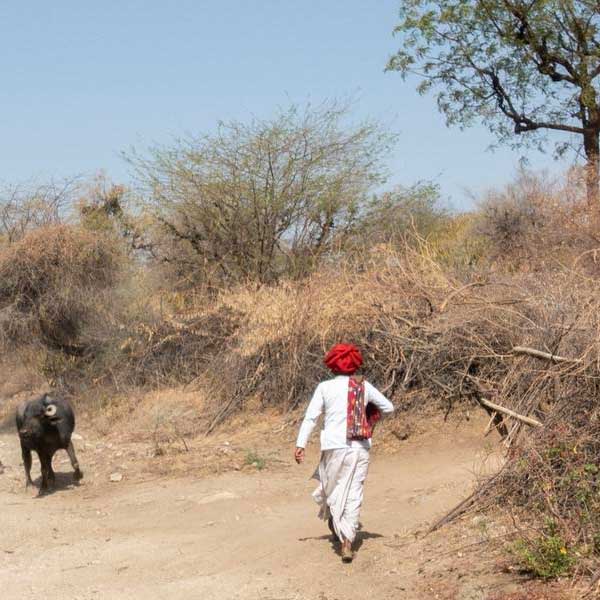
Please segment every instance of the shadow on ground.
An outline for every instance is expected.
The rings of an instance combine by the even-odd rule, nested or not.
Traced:
[[[341,556],[341,545],[337,537],[330,534],[323,534],[325,535],[300,538],[298,540],[303,542],[308,541],[319,541],[317,540],[329,541],[332,549],[335,553]],[[353,545],[353,549],[356,554],[359,551],[365,540],[383,538],[382,534],[365,531],[359,531]]]
[[[79,481],[74,478],[73,473],[67,473],[59,472],[55,474],[55,481],[47,491],[42,494],[38,494],[37,498],[42,498],[51,495],[69,490],[79,486]],[[33,488],[39,490],[41,485],[41,475],[33,481]],[[23,482],[23,488],[25,488],[25,484]]]

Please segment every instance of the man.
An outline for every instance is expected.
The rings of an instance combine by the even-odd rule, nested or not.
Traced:
[[[326,354],[324,362],[336,377],[318,384],[308,407],[298,435],[294,459],[300,464],[304,461],[306,444],[320,416],[324,413],[323,426],[320,437],[322,453],[318,470],[319,486],[312,496],[320,506],[319,516],[328,522],[330,530],[342,543],[342,561],[351,562],[353,558],[352,545],[356,536],[363,496],[363,486],[367,475],[371,442],[372,427],[381,414],[391,414],[394,409],[392,403],[372,385],[355,375],[363,361],[360,351],[356,346],[349,344],[337,344]]]

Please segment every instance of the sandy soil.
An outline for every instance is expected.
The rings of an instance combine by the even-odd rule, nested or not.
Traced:
[[[122,481],[111,483],[109,473],[119,461],[124,461],[123,450],[116,450],[107,458],[106,441],[84,437],[76,443],[86,478],[79,487],[73,487],[65,454],[57,455],[55,462],[59,474],[59,489],[48,497],[34,498],[35,490],[25,490],[16,436],[10,433],[0,434],[0,459],[5,467],[0,479],[1,532],[0,543],[0,597],[6,600],[48,599],[164,600],[187,599],[310,600],[416,598],[482,600],[507,583],[496,564],[475,564],[473,555],[458,548],[474,548],[487,535],[481,522],[468,518],[464,524],[424,538],[418,533],[469,493],[477,475],[494,469],[499,457],[488,453],[478,423],[441,435],[412,438],[393,456],[374,453],[361,520],[363,524],[354,564],[343,565],[325,525],[316,518],[316,507],[309,498],[315,482],[308,480],[318,456],[313,446],[305,465],[296,466],[282,447],[281,459],[267,464],[267,468],[234,470],[218,476],[171,478],[135,473],[135,459],[121,466]],[[102,471],[102,461],[112,463]]]

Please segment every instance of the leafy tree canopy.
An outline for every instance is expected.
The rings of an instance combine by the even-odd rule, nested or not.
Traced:
[[[542,145],[549,130],[573,135],[583,148],[590,171],[587,191],[597,197],[600,120],[600,107],[598,99],[598,77],[600,73],[600,4],[590,0],[401,0],[401,21],[395,29],[402,39],[402,47],[389,61],[388,68],[404,74],[417,73],[422,79],[418,88],[421,94],[436,88],[438,105],[450,124],[468,126],[479,119],[503,142],[518,145],[524,142]],[[574,141],[572,137],[557,144],[558,153],[566,151]]]

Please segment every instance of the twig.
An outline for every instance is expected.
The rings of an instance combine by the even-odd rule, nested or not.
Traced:
[[[224,408],[217,414],[210,424],[205,433],[206,437],[210,434],[222,420],[226,415],[229,410],[235,403],[238,399],[237,393],[234,395]]]
[[[390,389],[394,388],[396,381],[396,369],[392,369],[392,377],[391,382],[387,385],[381,390],[383,394],[384,394],[388,393]]]
[[[533,418],[521,415],[507,408],[492,402],[483,398],[478,398],[479,402],[491,409],[502,413],[532,426],[539,427],[543,427],[542,423]]]
[[[576,364],[581,364],[582,360],[578,358],[569,358],[556,355],[546,352],[542,351],[532,348],[520,346],[515,346],[512,350],[514,354],[524,354],[532,356],[543,359],[549,360],[553,362],[571,363]]]
[[[462,501],[457,505],[443,517],[437,521],[428,529],[427,534],[430,534],[445,525],[451,522],[466,512],[480,498],[503,472],[504,468],[503,466],[494,476],[489,479],[483,485],[478,487],[473,493]]]
[[[444,312],[448,304],[453,298],[469,288],[480,287],[487,285],[487,283],[483,282],[474,282],[465,285],[455,290],[447,296],[445,300],[441,304],[439,308],[439,312]]]
[[[521,423],[518,421],[513,424],[513,425],[509,433],[506,437],[504,441],[504,446],[509,449],[511,445],[518,435],[519,431],[520,431]]]
[[[585,598],[593,598],[592,593],[595,597],[595,594],[598,590],[598,585],[597,585],[600,581],[600,570],[596,571],[591,580],[590,584],[588,588],[582,597]]]
[[[497,430],[503,439],[506,439],[509,433],[508,429],[504,421],[503,417],[499,414],[497,410],[493,410],[482,401],[482,394],[492,394],[491,390],[482,385],[479,379],[469,374],[465,373],[464,377],[470,380],[474,385],[477,391],[476,398],[477,402],[483,407],[490,416],[491,421],[495,426]],[[488,434],[487,429],[484,435]]]
[[[492,413],[489,421],[484,431],[484,436],[486,436],[490,433],[492,429],[492,425],[493,425],[495,421],[497,416],[498,416],[496,411],[492,411]]]

